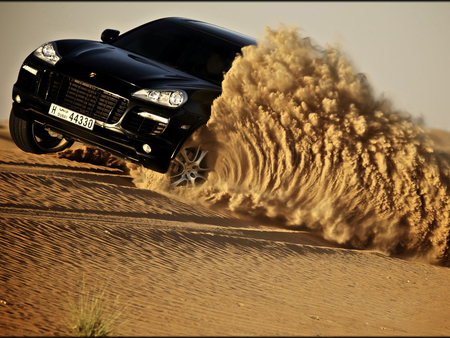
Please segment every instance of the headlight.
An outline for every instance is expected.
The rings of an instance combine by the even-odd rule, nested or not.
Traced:
[[[173,108],[177,108],[183,105],[187,100],[188,96],[184,91],[180,90],[160,90],[142,89],[132,94],[132,96],[143,100],[155,103],[161,105]]]
[[[58,54],[56,46],[53,42],[49,42],[44,44],[35,50],[34,55],[44,61],[52,65],[55,65],[61,58],[62,57]]]

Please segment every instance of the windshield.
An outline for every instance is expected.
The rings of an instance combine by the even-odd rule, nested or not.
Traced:
[[[207,81],[220,85],[223,79],[223,73],[229,70],[236,54],[241,52],[241,46],[213,35],[171,21],[159,20],[127,33],[120,37],[111,44],[115,46],[154,60],[201,78]]]

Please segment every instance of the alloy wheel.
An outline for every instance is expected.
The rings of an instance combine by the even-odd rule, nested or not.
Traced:
[[[35,142],[38,147],[44,151],[48,153],[53,152],[57,152],[65,149],[71,141],[69,141],[64,138],[57,137],[55,136],[51,136],[44,126],[34,123],[32,126],[32,134]]]
[[[187,148],[182,149],[175,159],[173,166],[170,173],[170,178],[171,188],[173,189],[179,186],[190,186],[192,187],[204,183],[207,179],[208,172],[212,170],[206,167],[206,156],[208,151],[199,149],[201,147]]]

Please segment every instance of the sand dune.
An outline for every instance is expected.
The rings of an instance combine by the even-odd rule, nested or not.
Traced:
[[[0,336],[55,336],[68,334],[63,322],[70,316],[65,305],[78,296],[83,278],[88,286],[106,282],[112,297],[118,295],[122,303],[127,305],[126,320],[114,335],[137,336],[172,336],[279,335],[448,336],[450,332],[448,294],[450,287],[450,268],[392,257],[371,250],[351,250],[326,241],[310,232],[292,230],[246,221],[150,190],[136,188],[129,173],[118,165],[95,164],[75,161],[52,155],[37,156],[20,152],[10,140],[7,127],[4,123],[0,129],[0,238],[1,242],[0,301]],[[442,143],[447,135],[441,132],[439,139]]]
[[[329,47],[321,51],[291,29],[283,28],[277,31],[267,29],[264,42],[245,48],[223,79],[223,94],[213,102],[211,120],[193,139],[217,157],[209,181],[198,188],[167,190],[167,177],[121,161],[102,151],[78,144],[61,153],[41,156],[23,153],[11,142],[7,123],[0,124],[0,335],[50,336],[67,334],[68,304],[81,296],[83,282],[89,289],[104,284],[108,291],[107,304],[113,307],[116,295],[126,310],[119,319],[124,324],[113,334],[128,336],[328,335],[335,336],[448,336],[450,332],[448,294],[450,287],[450,252],[449,245],[450,133],[437,130],[426,131],[407,114],[393,110],[387,100],[375,98],[368,83],[337,50]]]

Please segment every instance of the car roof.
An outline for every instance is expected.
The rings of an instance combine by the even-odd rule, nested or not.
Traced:
[[[159,21],[168,21],[175,22],[206,33],[215,36],[233,43],[243,47],[249,45],[256,45],[256,39],[241,33],[212,24],[205,22],[197,20],[187,18],[179,17],[167,17],[152,21],[152,22]]]

